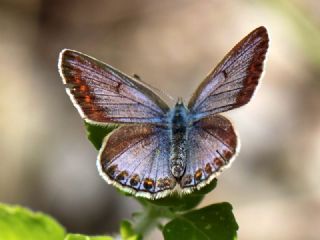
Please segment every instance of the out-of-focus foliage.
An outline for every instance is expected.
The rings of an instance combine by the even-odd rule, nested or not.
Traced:
[[[65,238],[64,240],[113,240],[114,238],[107,236],[88,236],[80,234],[68,234]]]
[[[15,206],[11,206],[0,204],[0,239],[7,240],[38,240],[42,239],[51,240],[60,240],[64,239],[65,231],[63,227],[52,218],[47,215],[40,213],[34,213],[27,209],[21,207]]]
[[[35,213],[25,208],[18,206],[13,206],[2,204],[0,204],[0,239],[7,240],[64,240],[112,240],[112,237],[104,236],[93,236],[91,237],[79,234],[69,234],[65,236],[65,231],[63,227],[51,217],[45,214],[39,212]]]

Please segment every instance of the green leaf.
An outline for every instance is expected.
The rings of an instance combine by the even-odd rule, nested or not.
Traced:
[[[199,190],[194,191],[193,194],[198,195],[204,195],[210,192],[215,188],[216,188],[217,184],[217,180],[215,177],[214,181],[213,179],[211,183],[210,181],[210,183]]]
[[[167,240],[183,239],[186,240],[201,240],[205,239],[210,240],[232,240],[236,239],[238,227],[232,212],[232,206],[228,203],[220,203],[208,206],[198,210],[191,211],[187,213],[178,216],[168,223],[165,226],[163,230],[164,239]]]
[[[112,132],[112,131],[118,127],[118,125],[114,124],[109,124],[105,126],[103,126],[91,124],[85,121],[84,123],[87,131],[87,135],[89,140],[90,140],[97,150],[99,150],[106,135],[107,135]]]
[[[142,236],[136,233],[135,232],[132,227],[132,225],[129,221],[125,220],[124,219],[121,223],[120,230],[120,234],[122,238],[122,240],[141,240],[142,238]]]
[[[66,240],[113,240],[113,238],[109,236],[88,236],[80,234],[68,234],[65,239]]]
[[[176,194],[175,194],[162,199],[150,200],[145,200],[147,201],[151,204],[159,206],[169,207],[169,209],[175,212],[180,211],[185,211],[194,208],[201,202],[204,197],[204,195],[197,195],[191,194],[183,196],[180,196]]]
[[[139,198],[140,204],[145,205],[147,201],[148,202],[155,205],[168,207],[173,211],[184,211],[189,210],[196,207],[202,200],[207,193],[211,191],[215,188],[217,184],[217,180],[215,178],[211,183],[199,190],[195,190],[195,191],[189,194],[183,195],[173,194],[167,197],[159,199],[154,200],[150,200]]]
[[[42,213],[33,212],[23,207],[0,204],[0,239],[7,240],[40,240],[44,239],[49,240],[63,240],[65,235],[65,231],[63,227],[51,217]]]

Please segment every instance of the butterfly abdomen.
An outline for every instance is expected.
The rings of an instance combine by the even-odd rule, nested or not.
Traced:
[[[171,112],[170,117],[171,134],[170,138],[171,142],[170,161],[170,169],[173,176],[178,179],[182,177],[185,171],[186,167],[187,145],[186,147],[187,141],[187,119],[188,111],[181,101],[179,101]]]

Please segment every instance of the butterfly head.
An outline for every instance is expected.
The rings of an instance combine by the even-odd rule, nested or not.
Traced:
[[[183,100],[182,97],[179,97],[177,103],[176,102],[176,107],[180,107],[184,106]]]

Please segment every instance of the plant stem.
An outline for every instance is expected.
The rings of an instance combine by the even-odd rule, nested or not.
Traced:
[[[143,235],[145,235],[154,227],[155,227],[160,224],[161,217],[162,218],[172,218],[174,217],[174,213],[173,213],[166,207],[160,207],[150,204],[146,205],[145,205],[143,210],[136,218],[134,222],[134,226],[133,227],[136,233]]]
[[[158,223],[158,217],[156,216],[154,216],[154,212],[151,206],[146,206],[144,209],[137,218],[133,227],[136,233],[143,235],[145,235]]]

